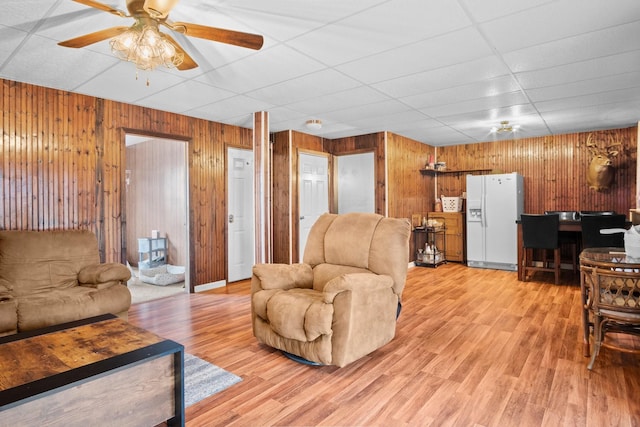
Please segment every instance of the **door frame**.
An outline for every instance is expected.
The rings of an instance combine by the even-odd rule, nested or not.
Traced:
[[[126,151],[127,135],[132,136],[170,140],[184,143],[185,157],[184,171],[185,187],[185,265],[185,290],[189,293],[195,293],[194,285],[190,279],[195,273],[195,267],[192,255],[191,222],[192,221],[191,212],[190,171],[189,167],[190,163],[190,154],[191,138],[178,135],[167,134],[138,129],[128,128],[120,128],[122,145],[123,146],[121,162],[123,166],[121,169],[122,188],[126,189]],[[121,232],[121,244],[122,262],[126,264],[127,260],[127,197],[126,190],[121,192],[120,198],[122,209]]]

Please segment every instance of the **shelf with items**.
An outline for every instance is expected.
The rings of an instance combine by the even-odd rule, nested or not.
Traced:
[[[467,173],[480,173],[491,172],[493,169],[471,169],[459,170],[437,169],[430,169],[420,169],[420,173],[430,175],[456,174]]]
[[[139,258],[138,267],[142,269],[157,267],[167,263],[167,254],[168,246],[166,237],[160,238],[138,238],[138,248]]]
[[[445,227],[417,227],[413,230],[414,238],[414,246],[416,249],[415,266],[436,267],[446,262],[446,255],[444,249],[446,246],[446,231]]]

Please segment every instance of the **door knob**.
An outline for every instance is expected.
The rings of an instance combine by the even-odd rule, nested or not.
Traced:
[[[233,214],[229,214],[229,223],[233,223],[234,222],[234,218]]]

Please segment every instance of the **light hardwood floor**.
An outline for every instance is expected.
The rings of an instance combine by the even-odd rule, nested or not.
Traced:
[[[587,371],[588,359],[582,355],[579,287],[577,278],[563,277],[570,284],[554,285],[552,276],[537,272],[536,282],[518,282],[514,272],[474,269],[458,264],[446,264],[435,269],[411,268],[404,294],[404,307],[398,322],[396,338],[383,348],[344,368],[306,366],[290,361],[275,350],[257,343],[251,332],[249,281],[240,282],[223,289],[192,295],[181,295],[133,306],[129,318],[132,323],[184,344],[187,351],[242,377],[243,381],[187,409],[187,426],[445,426],[640,426],[640,356],[603,349],[592,372]]]

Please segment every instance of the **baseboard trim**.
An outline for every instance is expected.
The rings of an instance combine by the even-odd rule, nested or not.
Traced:
[[[195,292],[201,292],[213,289],[224,287],[226,286],[226,281],[224,280],[219,280],[221,281],[207,283],[195,286],[194,289]]]

